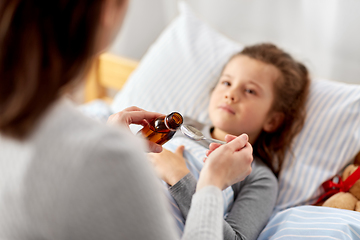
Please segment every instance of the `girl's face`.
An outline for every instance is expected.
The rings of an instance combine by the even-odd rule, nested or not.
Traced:
[[[232,134],[237,136],[246,132],[249,136],[249,141],[253,144],[262,130],[269,130],[269,125],[273,120],[273,115],[270,111],[274,100],[274,82],[279,78],[280,74],[279,70],[274,66],[267,64],[244,55],[239,55],[231,59],[225,67],[219,80],[211,96],[209,107],[210,118],[215,128],[212,134],[214,138],[220,139],[224,139],[226,134]]]

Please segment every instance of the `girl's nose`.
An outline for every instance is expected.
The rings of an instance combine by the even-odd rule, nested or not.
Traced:
[[[233,102],[237,100],[237,96],[235,95],[233,91],[229,90],[230,91],[227,91],[225,95],[225,99],[227,99]]]

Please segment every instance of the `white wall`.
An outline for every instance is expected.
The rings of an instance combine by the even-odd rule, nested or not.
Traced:
[[[198,15],[198,16],[220,32],[241,43],[250,44],[267,41],[273,42],[291,53],[299,60],[305,63],[313,75],[333,80],[351,83],[360,83],[360,1],[356,0],[186,0]],[[166,26],[177,14],[177,0],[131,0],[127,16],[121,32],[110,50],[117,54],[140,60],[143,55],[151,44]]]

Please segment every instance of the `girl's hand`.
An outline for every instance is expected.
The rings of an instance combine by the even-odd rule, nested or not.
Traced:
[[[156,172],[157,172],[158,176],[171,186],[178,182],[181,179],[190,172],[187,167],[183,156],[184,146],[182,145],[176,149],[174,153],[170,151],[165,149],[160,153],[150,153],[148,154],[150,161],[154,167]]]
[[[133,106],[125,109],[124,110],[117,113],[113,114],[108,118],[107,123],[107,124],[120,125],[124,125],[128,127],[128,129],[130,124],[136,124],[144,126],[149,122],[155,118],[162,116],[164,115],[162,114],[161,114],[153,112],[149,112],[137,107]],[[158,153],[162,151],[162,146],[152,142],[148,141],[149,150],[152,152]]]
[[[245,133],[240,136],[235,138],[231,137],[229,142],[220,146],[217,146],[209,155],[200,174],[199,180],[197,186],[197,191],[206,186],[213,185],[218,187],[222,190],[235,183],[241,181],[252,172],[251,164],[253,159],[252,152],[252,146],[248,141],[248,137]]]

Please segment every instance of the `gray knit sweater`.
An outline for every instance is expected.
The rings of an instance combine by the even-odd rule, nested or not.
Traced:
[[[15,141],[0,135],[0,239],[13,240],[38,240],[43,239],[52,240],[89,240],[132,239],[165,240],[178,239],[175,225],[168,211],[168,206],[159,182],[146,159],[143,143],[126,130],[101,125],[83,116],[68,102],[61,100],[53,106],[43,117],[29,138],[24,142]],[[222,197],[219,188],[209,186],[194,195],[184,234],[182,239],[222,239]]]
[[[275,205],[278,192],[278,185],[277,180],[272,172],[258,157],[254,157],[251,174],[242,181],[231,186],[234,192],[234,202],[228,215],[223,221],[224,240],[238,240],[242,239],[251,240],[257,239],[258,236],[267,223],[270,217]],[[170,193],[177,203],[182,214],[186,221],[185,227],[188,223],[187,217],[190,208],[193,195],[195,193],[197,181],[193,175],[189,173],[173,186],[168,189]],[[210,140],[212,126],[204,125],[185,116],[185,123],[193,126],[202,131],[206,138]],[[210,142],[202,141],[197,142],[207,148]],[[183,137],[178,132],[176,137]]]

